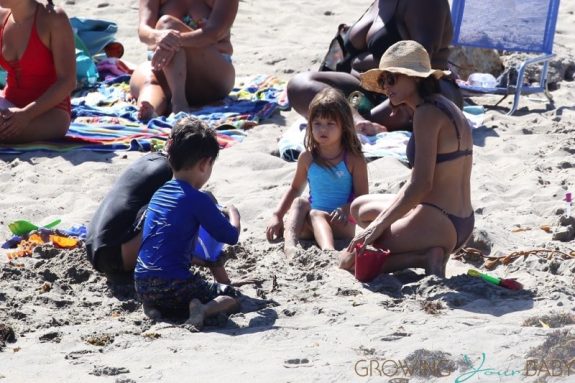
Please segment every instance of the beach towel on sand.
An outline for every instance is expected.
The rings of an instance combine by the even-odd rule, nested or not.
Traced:
[[[371,159],[386,157],[395,158],[407,164],[407,159],[405,153],[407,143],[412,133],[405,131],[396,131],[394,132],[388,132],[380,133],[374,136],[366,136],[362,134],[357,134],[362,144],[362,150],[366,158]],[[305,120],[301,119],[288,128],[278,143],[280,157],[287,161],[296,161],[300,153],[305,150],[304,143],[305,132],[307,127]]]
[[[187,114],[181,114],[155,118],[144,124],[137,120],[137,108],[129,102],[129,75],[123,75],[104,82],[100,82],[97,87],[84,90],[72,99],[72,115],[73,121],[67,134],[63,139],[25,144],[11,145],[0,144],[0,154],[17,154],[38,150],[64,152],[75,150],[109,151],[122,150],[148,151],[163,146],[169,135],[171,128],[176,121]],[[224,125],[225,129],[218,129],[217,138],[221,147],[225,148],[243,140],[245,133],[242,129],[247,129],[256,125],[263,119],[269,118],[276,110],[288,108],[285,83],[272,76],[259,75],[237,82],[236,86],[226,98],[216,105],[206,106],[196,110],[192,114],[207,122],[212,128]]]

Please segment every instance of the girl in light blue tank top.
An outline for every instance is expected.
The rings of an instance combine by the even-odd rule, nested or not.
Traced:
[[[354,237],[355,224],[348,219],[350,205],[354,197],[368,193],[367,165],[361,149],[361,144],[355,131],[351,108],[346,98],[338,90],[327,88],[318,93],[311,102],[305,140],[306,150],[299,156],[295,175],[289,190],[284,194],[265,232],[269,241],[279,238],[284,234],[284,216],[290,211],[286,224],[284,249],[288,255],[295,255],[298,239],[315,239],[321,249],[334,249],[334,240],[348,240]],[[309,198],[300,197],[307,183],[309,186]]]

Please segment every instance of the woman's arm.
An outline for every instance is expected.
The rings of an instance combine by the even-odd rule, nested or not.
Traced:
[[[421,201],[432,190],[436,161],[439,132],[443,121],[440,112],[430,105],[426,105],[417,109],[414,116],[413,129],[416,145],[415,164],[410,178],[387,209],[381,212],[371,224],[361,233],[353,239],[348,249],[353,249],[356,243],[371,244],[377,240],[391,224],[403,217]]]
[[[301,195],[307,183],[307,173],[312,160],[312,154],[306,151],[301,153],[298,159],[296,171],[289,189],[283,196],[275,211],[273,213],[272,218],[267,227],[266,232],[267,239],[271,241],[275,237],[279,237],[283,229],[283,218],[296,198]]]
[[[55,8],[56,11],[48,13],[48,20],[50,48],[52,52],[56,74],[56,82],[50,87],[36,100],[26,106],[22,109],[30,120],[31,120],[51,109],[68,97],[76,86],[76,71],[75,46],[73,32],[68,18],[65,12],[59,8]]]
[[[206,24],[199,29],[182,33],[182,46],[199,48],[213,45],[220,41],[228,36],[237,14],[239,4],[239,0],[215,0],[212,10]]]

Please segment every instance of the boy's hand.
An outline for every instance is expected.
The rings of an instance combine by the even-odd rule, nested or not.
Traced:
[[[267,240],[271,242],[272,241],[279,238],[283,237],[283,232],[284,228],[283,225],[283,221],[277,216],[279,215],[274,214],[268,225],[266,229],[266,234]]]
[[[240,230],[240,215],[238,210],[235,206],[230,204],[222,209],[224,214],[226,214],[229,218],[231,224],[239,230]]]

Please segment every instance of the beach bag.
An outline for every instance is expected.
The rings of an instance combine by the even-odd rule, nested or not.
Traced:
[[[319,71],[342,71],[349,72],[351,68],[351,64],[349,63],[349,68],[344,68],[346,61],[350,62],[349,58],[346,60],[347,53],[345,47],[345,36],[350,27],[345,24],[340,24],[338,27],[337,33],[330,43],[326,54],[320,65]]]
[[[107,44],[115,41],[115,36],[118,28],[116,23],[109,21],[97,19],[91,19],[72,17],[71,16],[70,21],[74,31],[84,43],[91,57],[103,51]]]
[[[76,89],[79,89],[95,85],[98,79],[98,73],[97,68],[92,58],[83,42],[78,35],[74,34],[75,42],[76,66]]]

